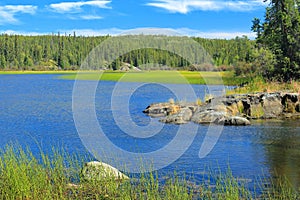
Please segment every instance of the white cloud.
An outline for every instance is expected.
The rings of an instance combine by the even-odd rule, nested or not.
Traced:
[[[173,30],[176,32],[177,32],[182,35],[186,35],[196,37],[206,38],[217,39],[232,39],[236,37],[239,37],[246,36],[251,39],[253,39],[256,37],[256,33],[252,32],[234,31],[205,31],[197,30],[186,28],[180,28],[178,29],[171,29]]]
[[[255,39],[255,33],[249,32],[242,32],[238,31],[234,32],[222,31],[218,31],[204,32],[204,31],[185,28],[174,29],[168,28],[160,29],[162,28],[151,28],[129,29],[125,29],[111,28],[109,29],[98,29],[100,30],[92,29],[80,29],[62,30],[58,30],[54,33],[60,32],[62,34],[73,35],[74,31],[78,36],[93,36],[110,35],[114,36],[119,35],[133,34],[156,35],[162,35],[183,36],[200,37],[204,38],[217,39],[232,39],[238,36],[239,37],[246,36],[251,39]],[[39,32],[28,32],[24,31],[4,30],[0,30],[1,33],[13,34],[24,35],[29,35],[33,36],[38,35],[50,35],[53,33]]]
[[[107,8],[105,9],[111,8],[106,5],[112,1],[102,0],[89,0],[91,1],[87,1],[69,2],[63,2],[54,4],[50,4],[49,7],[54,11],[60,13],[77,13],[82,12],[82,7],[85,6],[90,6],[100,8]]]
[[[88,20],[93,20],[102,19],[103,17],[96,15],[83,15],[82,14],[81,19]]]
[[[18,23],[18,20],[15,16],[19,13],[31,14],[31,15],[35,14],[36,10],[37,10],[37,6],[29,5],[8,5],[4,6],[0,6],[0,24]]]
[[[211,11],[228,10],[241,12],[254,10],[258,8],[266,6],[269,3],[262,0],[247,0],[243,1],[229,0],[222,1],[218,0],[153,0],[152,2],[145,4],[149,6],[161,8],[173,13],[180,13],[185,14],[190,12],[194,10]]]
[[[119,30],[118,34],[125,35],[130,34],[134,35],[135,34],[154,35],[158,35],[179,36],[184,36],[197,37],[215,39],[232,39],[236,37],[239,37],[246,36],[251,39],[254,39],[257,35],[253,32],[233,31],[204,31],[186,28],[179,28],[175,29],[171,28],[140,28],[136,29],[123,30],[117,29]]]

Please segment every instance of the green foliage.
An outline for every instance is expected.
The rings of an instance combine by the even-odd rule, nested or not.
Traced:
[[[272,76],[284,81],[288,81],[292,79],[300,79],[300,51],[299,53],[300,45],[300,16],[299,12],[300,2],[292,0],[272,0],[266,10],[265,19],[262,24],[259,19],[255,18],[253,22],[252,30],[257,32],[257,37],[258,47],[263,46],[271,50],[275,56],[276,62],[273,69],[269,70]]]
[[[214,63],[216,66],[220,66],[224,65],[227,66],[234,65],[238,62],[248,62],[249,60],[249,55],[250,55],[253,48],[254,48],[255,42],[250,40],[245,36],[241,37],[237,37],[234,39],[227,40],[225,39],[212,39],[194,38],[198,43],[202,45],[205,50],[212,56]]]
[[[252,51],[252,63],[251,61],[252,68],[255,72],[255,75],[266,77],[268,80],[272,79],[272,73],[274,70],[274,66],[276,65],[276,61],[275,56],[271,51],[265,48],[258,48]]]
[[[247,76],[252,75],[255,69],[253,69],[253,65],[250,64],[252,63],[242,62],[237,62],[235,66],[234,65],[235,75],[238,76]]]
[[[276,66],[276,61],[275,56],[271,51],[265,48],[256,48],[251,51],[251,52],[249,56],[249,62],[237,62],[235,66],[234,65],[235,75],[238,76],[251,76],[249,77],[262,76],[271,79],[273,74],[274,68],[275,64]]]

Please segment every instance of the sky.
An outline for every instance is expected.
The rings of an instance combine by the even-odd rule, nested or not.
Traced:
[[[62,33],[71,34],[75,31],[77,35],[93,36],[98,35],[116,35],[128,30],[140,28],[162,28],[174,31],[182,35],[193,36],[208,38],[231,38],[244,35],[254,39],[255,34],[251,32],[252,18],[257,17],[263,19],[264,15],[265,9],[268,4],[261,0],[245,0],[243,1],[235,0],[137,0],[1,0],[0,5],[0,33],[34,35],[58,33]]]

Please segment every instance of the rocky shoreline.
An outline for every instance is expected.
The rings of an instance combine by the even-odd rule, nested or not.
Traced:
[[[160,121],[164,123],[181,124],[192,122],[200,124],[212,124],[227,125],[251,125],[251,120],[260,119],[286,119],[293,118],[300,119],[300,94],[298,93],[280,92],[270,93],[262,92],[264,93],[244,94],[230,95],[222,97],[215,97],[207,100],[206,102],[199,105],[195,102],[179,102],[155,103],[150,105],[142,112],[152,117],[160,117]]]

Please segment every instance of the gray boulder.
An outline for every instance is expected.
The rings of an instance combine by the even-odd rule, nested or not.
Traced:
[[[212,110],[206,110],[206,111],[195,113],[193,117],[192,116],[192,121],[196,123],[203,124],[210,124],[210,123],[222,125],[235,126],[242,126],[249,125],[251,124],[249,120],[245,118],[237,116],[232,116],[227,114],[229,113],[220,111]]]
[[[275,118],[281,115],[283,111],[283,104],[282,106],[281,101],[280,95],[279,93],[276,93],[272,94],[266,94],[263,98],[262,96],[263,104],[264,115],[263,117],[267,119]]]
[[[220,124],[224,121],[225,121],[226,115],[228,113],[221,111],[210,110],[207,110],[203,111],[197,112],[197,110],[193,116],[192,115],[191,121],[195,122],[196,123],[203,124],[207,124],[211,123]]]
[[[171,115],[169,115],[164,118],[160,119],[160,122],[167,123],[177,124],[177,125],[181,124],[185,124],[189,122],[190,121],[193,114],[192,110],[189,108],[182,108],[178,113]]]
[[[124,174],[117,169],[105,163],[96,161],[90,161],[92,162],[87,162],[82,169],[81,173],[81,177],[86,181],[99,181],[112,180],[110,179],[117,180],[126,180],[130,178]]]

